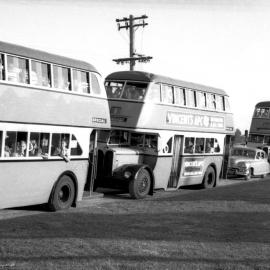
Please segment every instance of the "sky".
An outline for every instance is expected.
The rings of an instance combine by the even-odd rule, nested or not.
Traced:
[[[0,40],[21,45],[86,61],[94,65],[104,78],[110,73],[120,70],[129,70],[129,65],[116,65],[111,59],[129,57],[129,42],[128,31],[124,29],[118,32],[116,20],[131,15],[137,16],[148,15],[147,26],[138,28],[135,33],[135,47],[137,53],[154,57],[149,63],[141,64],[136,64],[135,69],[147,71],[178,79],[220,88],[226,91],[230,97],[231,106],[235,121],[235,128],[239,128],[243,133],[245,129],[249,129],[255,105],[261,101],[270,100],[269,74],[270,68],[270,0],[174,0],[73,0],[0,0]]]

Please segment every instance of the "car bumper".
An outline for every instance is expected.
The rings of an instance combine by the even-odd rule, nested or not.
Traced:
[[[249,174],[249,170],[245,168],[228,168],[228,175],[241,176],[245,176]]]

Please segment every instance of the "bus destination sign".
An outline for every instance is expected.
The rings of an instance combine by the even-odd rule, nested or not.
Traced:
[[[188,114],[176,112],[168,111],[166,117],[166,122],[167,124],[176,125],[186,126],[199,127],[205,128],[220,129],[224,129],[224,118],[219,116],[200,115],[194,114]]]

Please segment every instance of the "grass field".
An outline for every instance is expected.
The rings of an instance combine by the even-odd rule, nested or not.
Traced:
[[[220,187],[210,190],[180,190],[176,192],[160,193],[153,197],[136,201],[123,197],[108,198],[94,202],[91,206],[54,213],[48,213],[36,208],[17,210],[1,210],[0,215],[0,269],[257,269],[270,269],[270,179]]]

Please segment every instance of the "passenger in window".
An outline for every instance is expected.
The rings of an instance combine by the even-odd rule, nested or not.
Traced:
[[[214,149],[211,144],[210,141],[207,141],[206,143],[206,147],[205,152],[208,153],[213,153],[214,151]]]
[[[194,147],[194,138],[186,138],[185,143],[185,151],[183,152],[188,153],[193,153]]]
[[[58,155],[59,156],[63,157],[64,159],[68,158],[68,144],[66,140],[64,138],[60,144],[60,141],[58,145],[54,151],[53,155],[56,156]]]
[[[4,152],[4,157],[10,157],[11,155],[11,150],[9,146],[7,145],[5,145]]]
[[[49,142],[48,138],[44,137],[41,139],[40,147],[41,145],[41,150],[40,148],[41,152],[40,150],[42,156],[47,156],[48,154],[49,146]]]
[[[41,149],[39,149],[38,145],[36,141],[36,139],[35,141],[34,139],[30,141],[29,148],[29,156],[37,156],[41,154]]]
[[[26,155],[26,150],[27,146],[25,141],[22,140],[18,145],[18,151],[14,153],[13,154],[14,157],[25,157]]]

